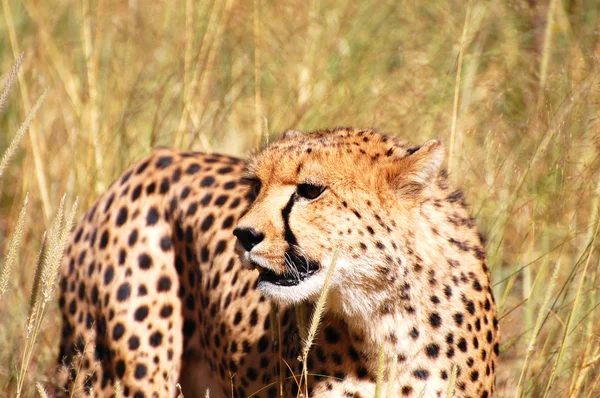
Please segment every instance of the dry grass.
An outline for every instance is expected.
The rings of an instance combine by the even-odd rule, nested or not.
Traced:
[[[61,198],[72,204],[77,196],[84,210],[130,162],[160,145],[244,155],[286,128],[309,129],[342,125],[374,127],[420,143],[437,136],[447,142],[452,178],[463,188],[488,242],[488,255],[501,316],[502,352],[498,371],[498,396],[546,396],[593,397],[600,395],[600,314],[598,228],[600,149],[599,101],[600,5],[596,0],[495,2],[444,0],[426,2],[395,1],[365,2],[324,0],[298,3],[221,0],[205,2],[187,0],[176,8],[172,3],[110,0],[1,1],[0,31],[0,88],[15,84],[9,96],[0,96],[0,154],[5,154],[24,121],[28,121],[27,137],[19,143],[0,180],[0,257],[16,264],[0,302],[0,390],[14,396],[22,385],[22,396],[34,396],[52,380],[59,335],[57,306],[47,290],[46,321],[38,320],[35,345],[26,329],[37,264],[45,263],[47,250],[57,253],[63,235],[51,228],[53,218],[60,232],[70,223],[61,216]],[[35,116],[35,100],[49,87],[48,95]],[[26,53],[17,75],[9,73],[22,52]],[[20,211],[29,192],[27,211]],[[42,236],[50,230],[45,246]]]

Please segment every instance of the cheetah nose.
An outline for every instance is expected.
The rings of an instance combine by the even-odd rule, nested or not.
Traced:
[[[238,239],[246,251],[251,251],[253,247],[259,244],[264,238],[264,234],[259,232],[252,228],[235,228],[233,233]]]

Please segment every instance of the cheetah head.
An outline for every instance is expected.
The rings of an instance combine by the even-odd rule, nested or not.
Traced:
[[[323,288],[333,257],[337,253],[329,289],[342,302],[357,302],[352,292],[358,290],[375,296],[386,289],[392,279],[398,278],[407,254],[401,246],[402,235],[417,227],[415,213],[429,186],[438,174],[443,158],[443,149],[439,140],[430,141],[421,147],[414,147],[370,130],[338,129],[305,134],[294,131],[285,133],[282,139],[269,146],[250,161],[245,175],[252,188],[253,202],[247,212],[239,221],[234,233],[238,239],[236,248],[245,266],[259,270],[259,287],[264,295],[278,301],[291,304],[315,300]]]

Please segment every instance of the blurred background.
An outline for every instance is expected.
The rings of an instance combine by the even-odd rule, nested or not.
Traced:
[[[0,87],[8,87],[11,69],[23,51],[22,65],[0,117],[0,155],[4,153],[46,88],[46,96],[0,180],[0,261],[6,264],[10,238],[18,228],[18,215],[28,194],[22,239],[5,295],[0,295],[0,390],[12,396],[23,373],[23,396],[36,396],[36,383],[52,385],[60,333],[60,317],[56,300],[50,301],[32,352],[23,372],[23,350],[36,260],[44,231],[49,230],[64,194],[67,208],[79,198],[79,216],[127,165],[162,146],[246,156],[291,128],[306,130],[339,126],[372,127],[419,144],[433,137],[444,140],[451,179],[463,189],[481,230],[488,238],[487,249],[501,321],[502,340],[497,385],[498,397],[543,396],[596,397],[600,395],[600,318],[598,212],[600,189],[600,85],[600,4],[597,0],[417,1],[374,1],[338,0],[284,1],[194,0],[168,1],[116,0],[0,0]]]

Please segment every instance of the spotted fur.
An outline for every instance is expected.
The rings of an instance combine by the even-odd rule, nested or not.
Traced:
[[[452,189],[442,168],[443,148],[438,140],[416,147],[370,130],[339,129],[308,134],[292,131],[247,162],[226,156],[159,150],[129,169],[107,190],[74,228],[62,267],[60,306],[64,315],[60,357],[64,387],[82,396],[90,389],[108,396],[113,393],[116,380],[120,380],[125,397],[175,397],[179,381],[186,397],[203,395],[204,388],[211,388],[211,397],[296,396],[300,366],[297,360],[300,347],[295,306],[315,300],[333,263],[329,297],[320,332],[308,359],[308,393],[314,397],[366,397],[374,395],[380,349],[385,353],[384,390],[400,397],[445,396],[454,365],[457,370],[456,397],[492,397],[499,336],[496,314],[483,241],[459,191]],[[280,306],[277,318],[270,315],[272,302]]]

